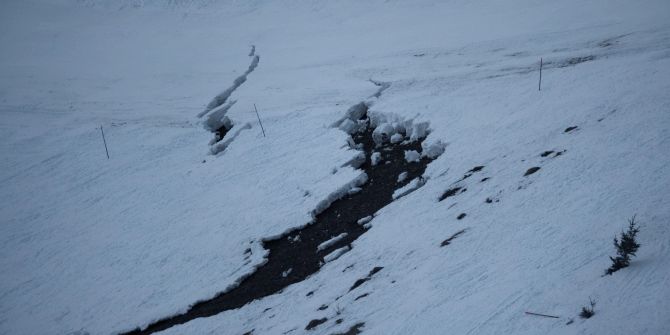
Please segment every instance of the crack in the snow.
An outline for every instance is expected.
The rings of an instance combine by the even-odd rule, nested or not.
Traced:
[[[260,58],[256,53],[256,48],[253,44],[248,57],[253,57],[249,66],[245,73],[235,79],[233,85],[212,99],[205,109],[197,115],[198,119],[207,116],[202,126],[207,130],[215,134],[214,138],[210,141],[210,153],[215,155],[225,150],[230,143],[244,130],[252,128],[250,123],[244,123],[241,127],[237,127],[237,131],[230,137],[223,141],[227,134],[235,127],[235,123],[226,115],[230,109],[236,102],[236,100],[229,100],[231,94],[246,81],[249,74],[254,71],[258,65]]]
[[[258,65],[260,59],[260,55],[255,55],[255,46],[253,49],[254,55],[252,60],[247,70],[233,81],[233,85],[212,99],[204,111],[200,112],[197,116],[202,117],[209,113],[212,110],[224,104],[235,90],[243,84],[247,80],[247,76],[252,72],[253,72]]]
[[[302,281],[320,270],[327,260],[331,261],[353,248],[352,243],[370,228],[369,218],[361,225],[361,219],[374,217],[375,213],[392,202],[394,191],[421,177],[427,166],[436,156],[424,151],[421,144],[427,133],[427,123],[419,126],[399,126],[395,131],[408,141],[392,142],[388,137],[375,138],[375,124],[379,127],[388,123],[379,124],[368,115],[369,103],[363,102],[348,109],[346,117],[335,125],[342,129],[343,123],[348,123],[351,149],[360,150],[362,158],[355,167],[361,169],[360,176],[332,194],[315,208],[313,221],[302,228],[296,228],[275,239],[263,241],[263,247],[269,250],[266,262],[258,266],[253,273],[239,280],[239,285],[212,298],[192,305],[187,312],[166,318],[150,324],[146,329],[136,329],[125,334],[150,334],[199,318],[212,316],[225,311],[242,307],[252,301],[278,293],[288,286]],[[385,164],[372,164],[371,157],[376,149]],[[407,151],[422,153],[416,160],[407,161],[405,157]],[[399,182],[397,176],[403,172],[407,177]],[[355,187],[357,192],[348,192]],[[412,125],[410,120],[404,125]]]
[[[390,82],[386,82],[376,81],[372,79],[368,80],[375,85],[379,87],[378,91],[370,97],[379,98],[380,98],[383,92],[391,86],[391,84]]]

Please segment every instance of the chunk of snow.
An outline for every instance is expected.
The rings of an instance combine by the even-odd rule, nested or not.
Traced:
[[[366,183],[368,178],[367,174],[363,172],[353,180],[338,189],[316,205],[316,208],[312,211],[312,215],[315,216],[322,212],[326,209],[335,201],[339,199],[348,194],[349,190],[355,187],[361,186]]]
[[[358,220],[356,224],[363,225],[369,222],[373,219],[373,216],[369,215],[370,216],[367,216]]]
[[[380,145],[390,140],[391,136],[395,133],[395,129],[391,124],[387,123],[383,123],[378,126],[373,132],[372,136],[374,141],[376,145]]]
[[[434,142],[429,144],[425,141],[422,144],[422,156],[427,157],[433,159],[444,153],[446,146],[446,145],[442,140],[438,140]]]
[[[373,152],[371,155],[371,164],[372,166],[376,166],[381,160],[381,153],[379,152]]]
[[[415,141],[426,137],[428,133],[429,127],[429,123],[427,122],[422,122],[418,123],[413,123],[411,129],[411,134],[410,139],[411,141]]]
[[[344,119],[339,126],[339,129],[349,134],[351,134],[355,133],[358,128],[358,127],[357,123],[349,119]]]
[[[326,263],[333,261],[340,257],[345,253],[351,250],[348,245],[343,247],[339,248],[330,253],[323,258]]]
[[[226,115],[229,110],[236,102],[236,100],[231,100],[219,108],[209,114],[206,119],[203,123],[203,128],[209,131],[213,132],[220,128],[220,127],[225,126],[228,128],[232,127],[232,123],[230,119]]]
[[[317,246],[317,252],[324,250],[332,246],[348,235],[348,233],[343,233],[341,234],[336,236],[322,243]]]
[[[416,162],[420,161],[421,155],[421,154],[414,150],[408,150],[406,151],[405,152],[405,160],[408,162]]]
[[[357,120],[361,119],[367,112],[368,110],[368,106],[365,102],[361,102],[349,108],[346,113],[346,117],[351,120]]]
[[[396,144],[402,142],[404,138],[404,136],[403,135],[399,133],[395,133],[395,134],[391,136],[390,141],[392,144]]]
[[[341,166],[350,166],[357,169],[358,168],[365,163],[366,159],[365,153],[363,152],[358,152],[352,159],[348,161],[344,164]]]
[[[407,178],[408,174],[407,172],[403,172],[399,174],[397,181],[399,183],[403,182],[406,178]]]
[[[426,179],[422,177],[418,177],[409,182],[408,184],[394,191],[392,198],[395,200],[404,196],[416,190],[417,189],[422,187],[426,183]]]
[[[368,106],[365,102],[361,102],[349,108],[346,113],[345,116],[332,124],[332,127],[339,127],[348,120],[356,122],[364,116],[368,111]]]

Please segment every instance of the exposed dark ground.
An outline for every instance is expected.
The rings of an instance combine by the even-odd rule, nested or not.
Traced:
[[[373,128],[368,127],[364,130],[352,135],[354,143],[362,144],[367,160],[360,168],[367,173],[368,179],[359,192],[347,195],[331,204],[329,208],[317,215],[313,223],[301,229],[294,230],[277,239],[264,242],[264,247],[269,250],[268,262],[242,281],[239,286],[212,299],[195,304],[185,313],[165,318],[150,325],[144,330],[137,329],[123,334],[150,334],[199,318],[212,316],[227,310],[239,308],[250,302],[279,292],[289,285],[300,282],[318,271],[322,265],[323,257],[333,251],[344,246],[348,246],[361,235],[366,232],[366,228],[356,222],[360,219],[372,215],[379,210],[393,201],[393,192],[423,174],[427,165],[432,160],[424,157],[418,162],[408,163],[405,159],[405,150],[415,150],[421,153],[421,140],[394,144],[387,143],[376,149],[372,137]],[[344,232],[347,236],[324,250],[317,251],[318,245]],[[382,160],[375,166],[370,165],[370,157],[373,151],[381,152]],[[407,178],[398,183],[398,175],[403,172],[407,172]],[[283,276],[289,269],[291,270],[287,275]],[[352,333],[358,332],[357,327]]]

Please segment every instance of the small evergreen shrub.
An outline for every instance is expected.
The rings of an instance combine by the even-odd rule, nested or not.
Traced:
[[[609,275],[625,267],[629,266],[630,262],[631,256],[636,256],[636,253],[640,245],[636,240],[636,236],[639,231],[639,227],[635,221],[635,215],[629,221],[628,231],[624,232],[622,231],[619,238],[615,237],[614,240],[614,245],[617,251],[617,257],[610,257],[612,264],[606,271],[606,274]]]
[[[589,306],[583,306],[579,316],[584,319],[587,319],[591,317],[595,314],[594,308],[595,308],[596,303],[593,299],[589,298]]]

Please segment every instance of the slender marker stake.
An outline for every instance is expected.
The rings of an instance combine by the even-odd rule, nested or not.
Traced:
[[[107,157],[109,160],[109,155],[108,151],[105,137],[102,125],[101,126],[100,128],[102,136],[104,145],[105,147]]]
[[[543,61],[541,57],[540,65],[539,78],[538,91],[541,91],[541,87],[542,73]]]
[[[263,133],[264,138],[266,136],[264,130],[259,114],[257,108],[255,104],[254,105],[255,111],[257,115],[258,120]]]
[[[551,318],[560,318],[557,316],[555,316],[543,314],[531,312],[525,312],[526,314],[531,315],[546,317]]]

